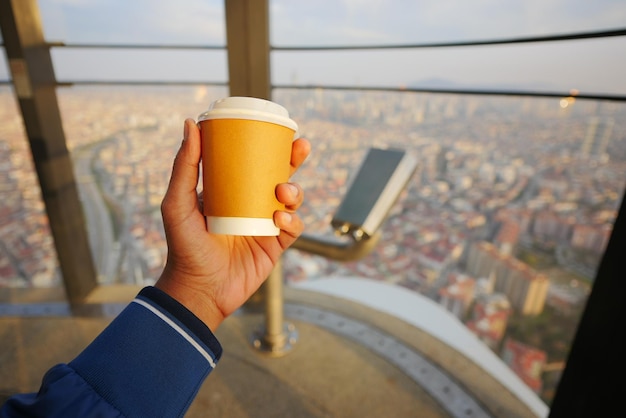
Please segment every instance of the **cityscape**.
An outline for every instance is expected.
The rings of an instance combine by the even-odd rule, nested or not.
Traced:
[[[331,219],[369,147],[403,149],[418,160],[418,168],[383,224],[381,241],[363,260],[341,263],[289,249],[284,258],[285,281],[291,283],[337,276],[370,278],[402,286],[429,297],[451,313],[507,363],[527,385],[549,403],[567,357],[570,344],[621,203],[626,175],[626,107],[620,103],[559,99],[497,97],[319,90],[275,90],[273,99],[286,107],[299,125],[300,133],[312,142],[312,154],[294,177],[307,195],[300,212],[309,234],[332,235]],[[101,283],[152,284],[157,279],[168,254],[159,210],[182,133],[183,119],[201,114],[211,101],[228,94],[224,88],[196,87],[78,87],[58,89],[59,103],[87,223],[92,251]],[[62,282],[17,103],[10,88],[0,90],[0,287],[58,286]]]

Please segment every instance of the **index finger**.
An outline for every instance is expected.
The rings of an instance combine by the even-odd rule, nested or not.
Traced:
[[[306,159],[310,153],[311,147],[309,141],[303,138],[299,138],[294,141],[292,145],[292,151],[290,165],[290,176],[294,174],[300,166]]]

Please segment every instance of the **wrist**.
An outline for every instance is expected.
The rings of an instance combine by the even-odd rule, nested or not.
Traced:
[[[183,279],[177,278],[168,271],[167,266],[163,273],[154,286],[164,292],[181,304],[190,311],[208,327],[211,331],[215,331],[226,317],[217,306],[213,298],[209,296],[209,293],[190,285]]]

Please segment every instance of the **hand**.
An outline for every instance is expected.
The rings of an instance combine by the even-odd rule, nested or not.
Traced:
[[[276,196],[286,207],[286,211],[277,211],[274,215],[274,223],[281,229],[280,236],[257,237],[216,235],[207,232],[196,189],[198,181],[201,150],[199,129],[193,119],[186,119],[184,127],[184,138],[174,162],[171,179],[161,207],[168,249],[167,262],[162,274],[155,286],[164,291],[184,305],[214,331],[225,318],[241,306],[260,286],[268,276],[283,252],[294,242],[304,229],[303,222],[295,212],[303,202],[303,192],[299,185],[292,183],[279,184],[276,188]],[[294,173],[310,153],[310,144],[305,138],[293,141],[290,175]]]

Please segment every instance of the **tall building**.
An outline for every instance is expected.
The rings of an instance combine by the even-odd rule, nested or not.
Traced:
[[[544,274],[538,273],[531,268],[526,264],[514,258],[510,257],[505,261],[505,266],[501,267],[502,274],[496,274],[495,290],[506,294],[516,310],[524,315],[539,315],[543,310],[549,286],[549,278]]]
[[[494,265],[494,257],[497,253],[493,245],[485,241],[481,241],[473,244],[468,247],[467,268],[469,275],[476,277],[488,277],[492,274]]]
[[[611,233],[612,227],[606,224],[602,225],[596,225],[578,224],[573,227],[571,242],[572,247],[586,249],[599,254],[603,252],[608,242]]]
[[[447,171],[447,159],[446,155],[448,151],[447,147],[441,146],[435,155],[435,159],[434,163],[435,173],[436,178],[443,179]]]
[[[495,278],[494,291],[503,293],[508,297],[514,309],[524,315],[537,315],[543,311],[550,281],[546,275],[538,273],[526,264],[509,255],[501,253],[493,244],[485,242],[479,242],[470,246],[467,263],[468,274],[478,277],[487,277],[493,274]]]
[[[581,146],[581,154],[584,156],[602,156],[607,155],[608,149],[613,132],[614,120],[610,118],[602,119],[594,116],[589,122],[584,140]]]
[[[572,233],[573,221],[572,219],[562,217],[550,211],[542,211],[535,214],[532,224],[531,230],[533,235],[543,240],[549,241],[564,242],[569,241]]]
[[[501,253],[508,255],[511,255],[518,241],[520,233],[520,226],[516,222],[510,221],[504,221],[499,228],[496,236],[494,242],[498,247]]]

